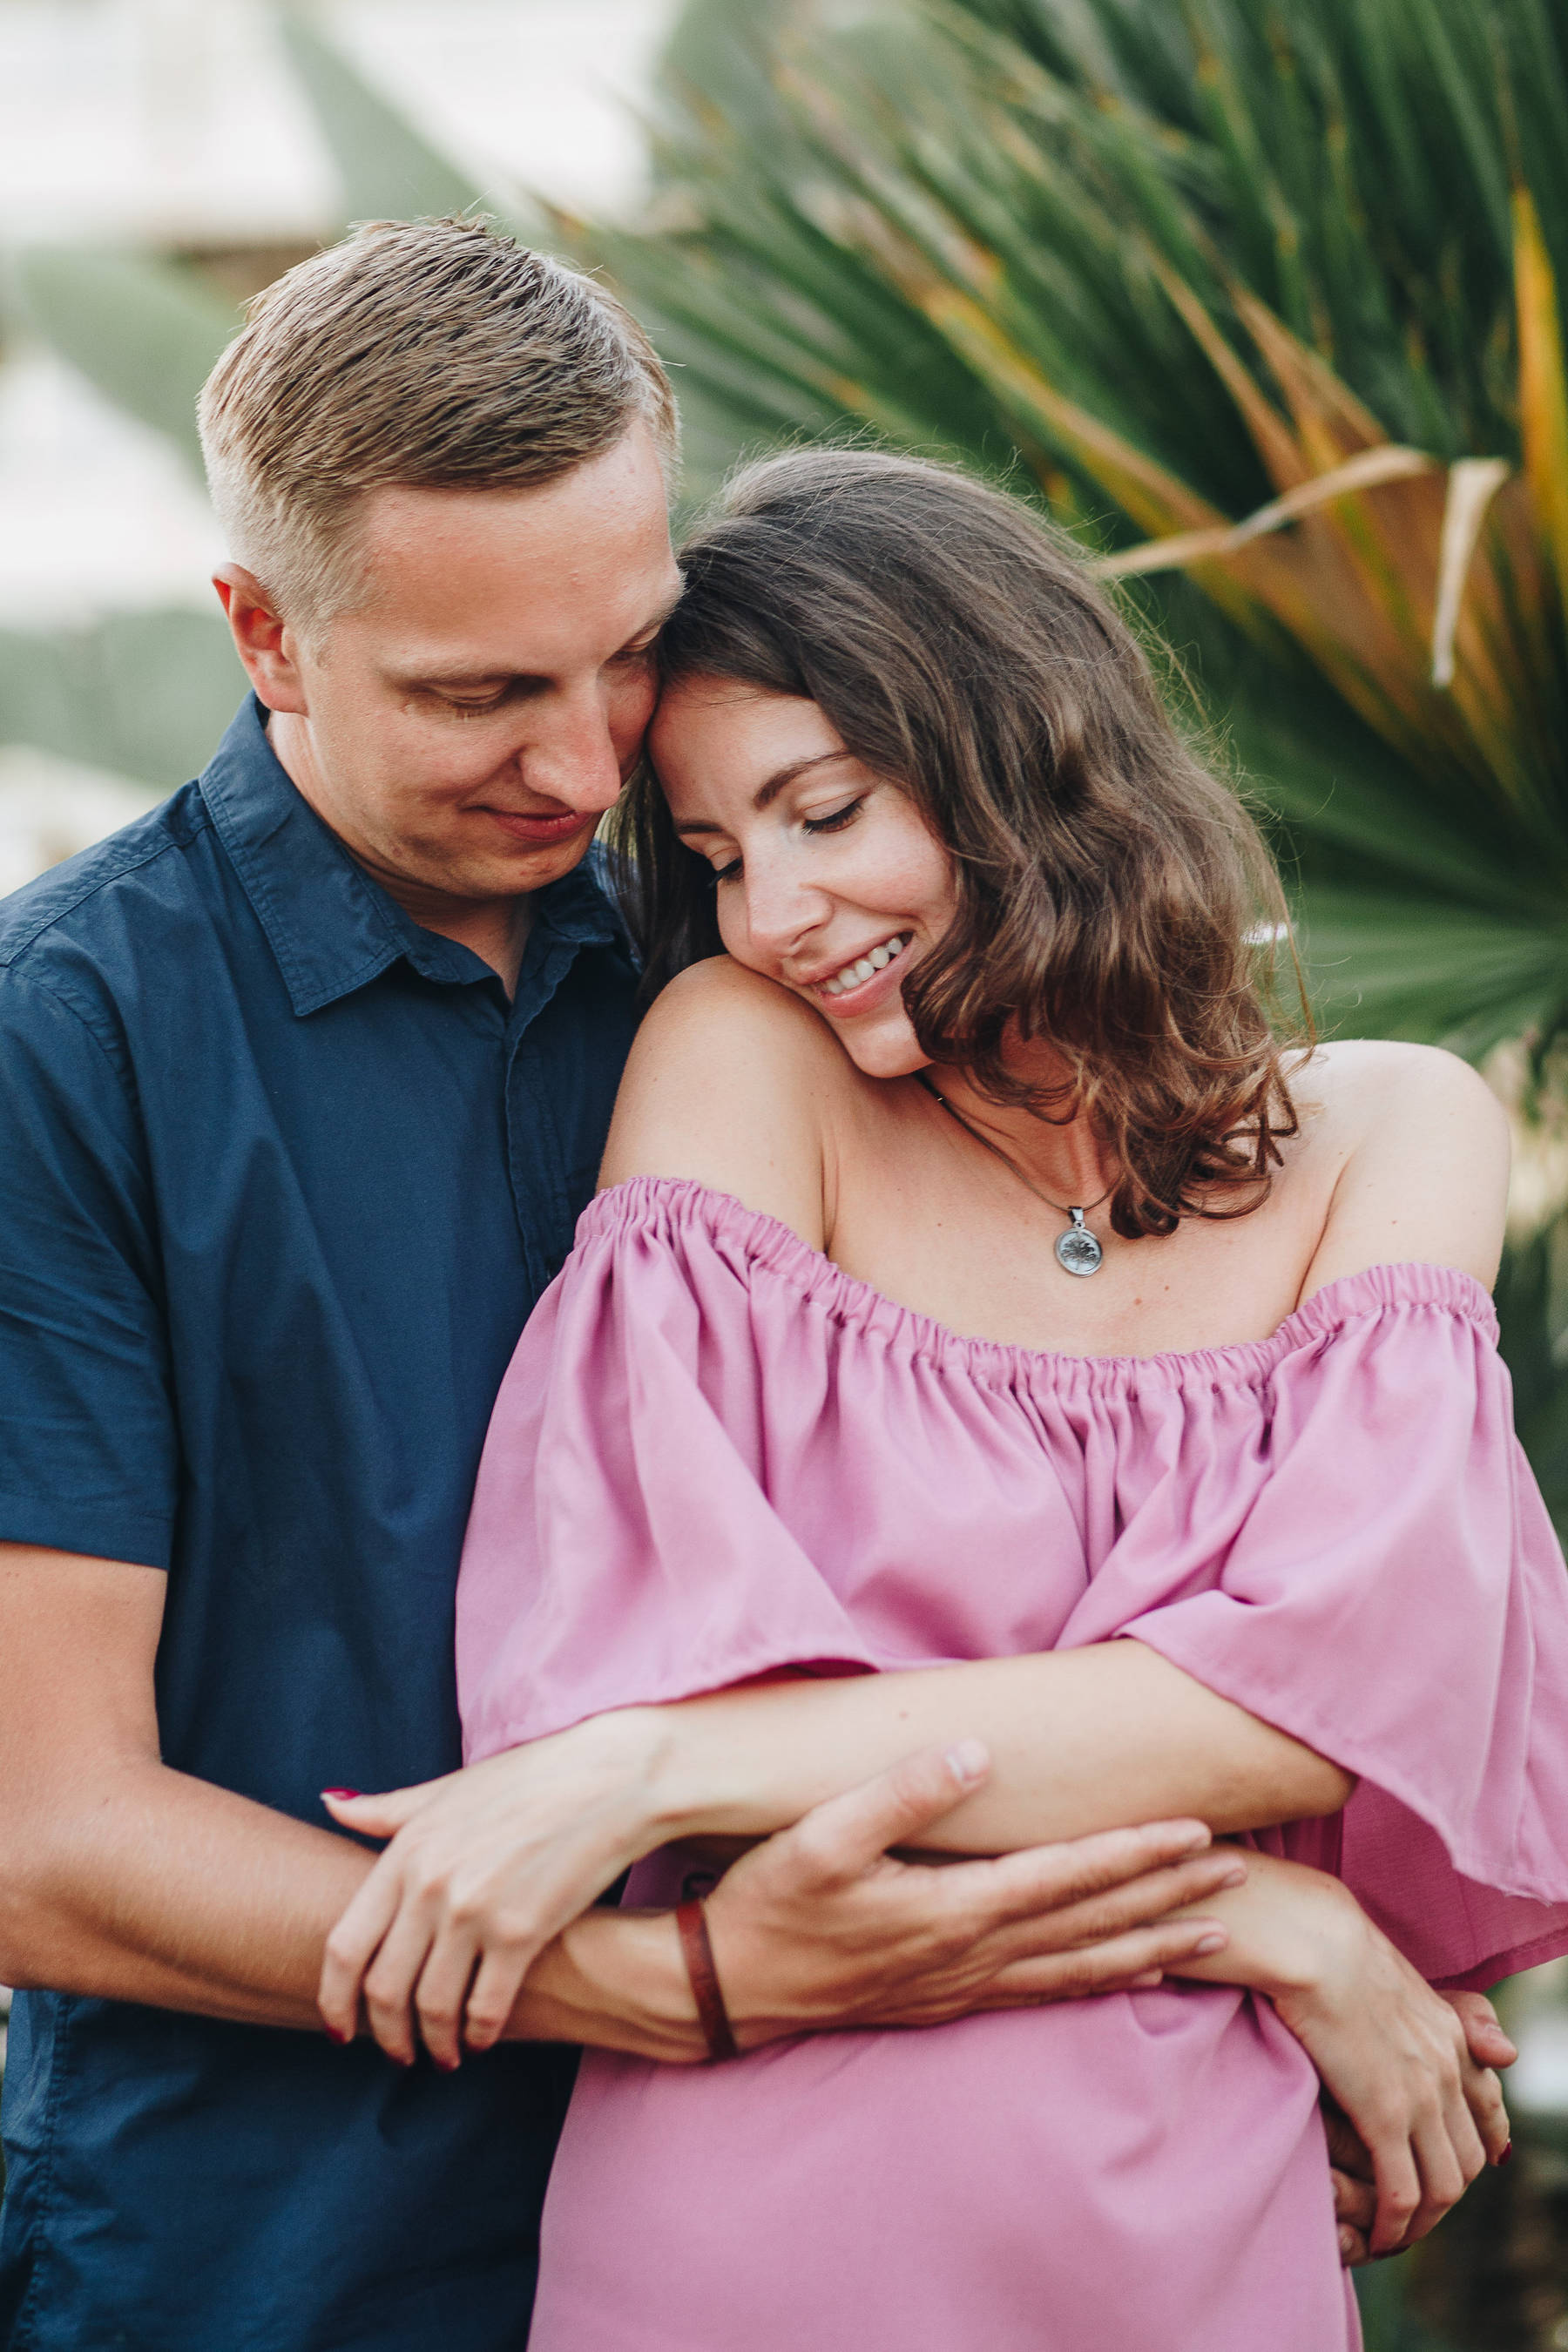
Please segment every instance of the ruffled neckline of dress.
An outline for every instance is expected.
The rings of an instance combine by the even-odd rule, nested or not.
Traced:
[[[1263,1339],[1144,1356],[1080,1356],[967,1336],[891,1299],[810,1245],[784,1223],[696,1180],[641,1176],[599,1192],[578,1221],[578,1244],[661,1223],[699,1234],[773,1276],[829,1319],[941,1371],[991,1387],[1040,1387],[1100,1394],[1147,1387],[1254,1387],[1267,1381],[1285,1358],[1331,1340],[1350,1324],[1395,1309],[1427,1309],[1468,1318],[1495,1345],[1499,1328],[1492,1298],[1478,1279],[1461,1270],[1426,1261],[1384,1262],[1332,1280],[1315,1292]]]

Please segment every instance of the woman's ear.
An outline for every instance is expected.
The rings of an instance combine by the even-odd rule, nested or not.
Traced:
[[[238,655],[261,702],[275,711],[309,715],[298,663],[295,634],[276,612],[267,591],[252,573],[237,564],[226,564],[215,573],[213,583],[225,611]]]

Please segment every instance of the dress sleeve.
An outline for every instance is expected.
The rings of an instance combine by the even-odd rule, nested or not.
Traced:
[[[1342,1816],[1277,1832],[1278,1849],[1336,1869],[1372,1914],[1435,1983],[1481,1985],[1568,1948],[1568,1591],[1562,1551],[1512,1426],[1510,1381],[1497,1352],[1490,1301],[1470,1278],[1440,1268],[1397,1266],[1353,1278],[1342,1313],[1323,1293],[1303,1311],[1304,1340],[1274,1368],[1247,1506],[1215,1558],[1211,1513],[1191,1528],[1143,1514],[1112,1551],[1067,1633],[1073,1642],[1124,1633],[1145,1642],[1201,1681],[1359,1776]]]
[[[876,1663],[842,1606],[769,1503],[758,1340],[743,1254],[662,1217],[608,1217],[596,1202],[584,1216],[574,1253],[527,1325],[498,1397],[479,1474],[458,1589],[458,1679],[468,1762],[615,1707],[673,1700],[781,1672],[855,1672]],[[822,1409],[822,1374],[803,1349],[797,1408],[807,1423]]]

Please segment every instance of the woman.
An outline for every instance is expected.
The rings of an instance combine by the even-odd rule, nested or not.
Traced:
[[[1353,2306],[1339,2271],[1313,2063],[1382,2151],[1385,2244],[1426,2188],[1480,2161],[1458,2077],[1386,2131],[1391,2057],[1430,2030],[1429,1998],[1362,1905],[1433,1980],[1479,1984],[1568,1942],[1568,1606],[1557,1547],[1513,1441],[1487,1296],[1500,1242],[1507,1140],[1485,1088],[1447,1057],[1382,1045],[1282,1056],[1253,979],[1279,899],[1251,827],[1175,738],[1132,641],[1067,549],[1019,508],[953,474],[867,454],[814,454],[753,469],[687,553],[688,593],[664,639],[665,691],[628,821],[654,1004],[627,1071],[597,1200],[566,1269],[525,1334],[491,1423],[459,1595],[460,1687],[470,1757],[525,1792],[550,1736],[581,1738],[610,1709],[647,1730],[647,1809],[599,1864],[647,1856],[630,1899],[675,1901],[708,1837],[758,1837],[917,1746],[983,1734],[994,1769],[934,1837],[950,1853],[994,1853],[1114,1823],[1187,1812],[1254,1843],[1246,1880],[1203,1906],[1221,1926],[1171,1984],[900,2033],[822,2035],[700,2070],[589,2055],[551,2189],[534,2352],[792,2352],[806,2343],[877,2351],[1322,2352],[1355,2342]],[[707,1907],[721,1985],[728,1919],[722,1883]],[[341,1807],[355,1827],[394,1827],[398,1809]],[[723,1806],[685,1802],[684,1786],[729,1787]]]

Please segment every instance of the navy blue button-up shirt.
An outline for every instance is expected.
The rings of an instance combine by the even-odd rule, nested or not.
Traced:
[[[633,967],[607,901],[584,870],[541,892],[514,1002],[475,954],[412,923],[348,856],[279,768],[251,701],[198,784],[0,906],[0,1538],[169,1569],[156,1698],[165,1762],[319,1825],[323,1786],[376,1789],[426,1780],[459,1760],[453,1659],[454,1583],[471,1488],[492,1400],[527,1314],[564,1256],[591,1192],[632,1024]],[[8,2179],[0,2230],[0,2344],[34,2352],[314,2352],[321,2347],[493,2352],[524,2344],[541,2197],[564,2091],[564,2053],[503,2048],[447,2076],[310,2035],[223,2024],[128,2004],[33,1992],[15,2003],[4,2106]]]

